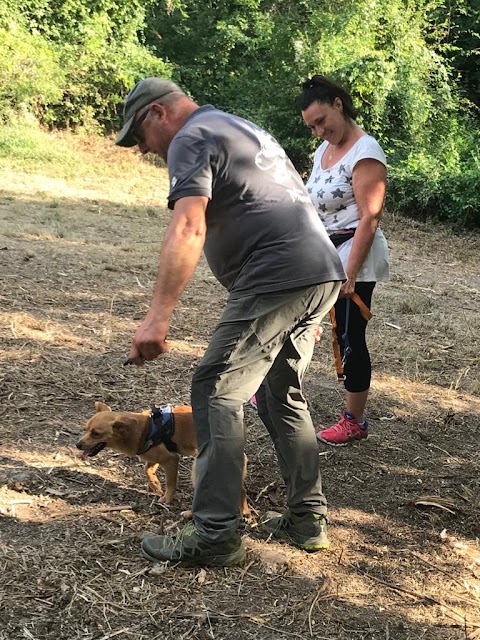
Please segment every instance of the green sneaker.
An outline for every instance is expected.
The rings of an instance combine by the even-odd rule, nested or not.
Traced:
[[[286,539],[294,545],[304,550],[311,552],[328,549],[330,545],[327,535],[327,521],[324,515],[308,512],[301,514],[295,514],[288,510],[283,514],[272,511],[266,512],[260,519],[260,523],[263,529],[275,537]]]
[[[234,566],[244,561],[246,554],[246,549],[237,531],[229,540],[215,543],[210,543],[200,538],[195,528],[194,522],[190,521],[178,534],[172,536],[148,534],[142,539],[142,554],[151,561],[167,561],[173,563],[180,563],[185,566],[194,566],[198,565],[209,566]]]

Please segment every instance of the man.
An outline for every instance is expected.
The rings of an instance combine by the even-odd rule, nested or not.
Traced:
[[[208,105],[200,107],[171,82],[160,78],[148,78],[137,83],[125,99],[124,124],[115,144],[128,147],[138,145],[140,151],[159,154],[168,164],[170,182],[169,207],[174,211],[161,248],[158,276],[149,311],[134,337],[129,359],[137,366],[165,352],[169,319],[204,250],[212,272],[229,293],[227,305],[192,381],[191,400],[199,447],[193,503],[193,520],[176,536],[147,535],[142,542],[143,553],[150,559],[203,565],[228,566],[242,562],[246,552],[238,531],[244,441],[243,406],[265,379],[264,420],[272,437],[287,490],[286,514],[269,514],[262,520],[267,531],[287,539],[303,549],[314,551],[327,547],[326,524],[326,501],[322,491],[315,434],[302,389],[303,377],[311,359],[317,325],[336,301],[341,282],[345,277],[336,250],[330,242],[298,174],[280,146],[268,133],[249,122]]]

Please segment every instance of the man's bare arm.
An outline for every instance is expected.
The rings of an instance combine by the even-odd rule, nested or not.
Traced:
[[[132,363],[140,365],[146,360],[153,360],[167,350],[166,339],[170,316],[187,284],[191,278],[203,251],[206,233],[206,208],[209,200],[203,196],[191,196],[182,198],[175,203],[173,215],[161,247],[158,274],[149,310],[144,320],[135,333],[129,357]]]

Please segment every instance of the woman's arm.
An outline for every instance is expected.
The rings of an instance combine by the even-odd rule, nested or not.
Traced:
[[[387,173],[386,168],[381,162],[374,159],[367,158],[359,161],[354,168],[352,186],[360,220],[355,233],[346,269],[347,281],[341,286],[340,297],[349,297],[354,291],[357,275],[369,252],[382,214],[383,203],[385,198]]]

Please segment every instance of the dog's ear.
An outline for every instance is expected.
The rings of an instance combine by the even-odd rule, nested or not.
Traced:
[[[136,418],[132,417],[122,416],[123,417],[116,418],[113,423],[112,428],[117,431],[120,432],[124,430],[130,430],[137,426],[137,422]]]
[[[101,402],[95,402],[95,408],[96,412],[112,411],[112,409],[107,405]]]

